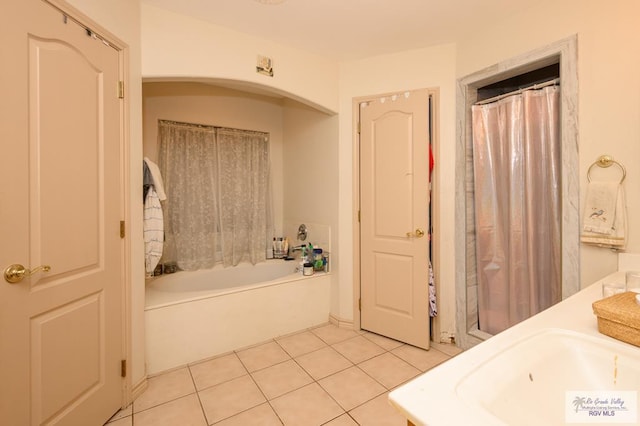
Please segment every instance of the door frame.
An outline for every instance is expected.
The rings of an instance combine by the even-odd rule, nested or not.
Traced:
[[[359,214],[360,210],[360,142],[359,121],[360,103],[409,91],[418,91],[427,90],[432,96],[433,101],[431,112],[431,146],[436,165],[431,176],[430,220],[431,246],[430,256],[435,277],[436,294],[441,296],[440,282],[437,278],[440,264],[440,236],[439,231],[440,213],[437,207],[439,203],[438,183],[437,174],[439,135],[439,117],[440,93],[439,88],[420,88],[352,98],[352,154],[353,162],[352,166],[353,174],[352,198],[353,260],[353,325],[356,330],[361,330],[361,312],[360,308],[361,288],[361,239]],[[432,331],[430,338],[439,343],[441,333],[440,316],[432,318]]]
[[[80,11],[63,0],[41,0],[63,13],[70,19],[90,30],[100,38],[108,42],[110,46],[118,51],[119,67],[119,80],[123,82],[123,98],[120,103],[120,130],[120,155],[119,168],[121,195],[120,205],[121,207],[120,216],[125,225],[124,238],[121,238],[122,273],[121,277],[122,321],[122,340],[121,355],[126,364],[125,370],[126,374],[122,381],[121,409],[127,406],[133,401],[132,395],[131,352],[131,239],[130,231],[131,227],[130,186],[130,137],[130,96],[128,92],[129,83],[129,46],[117,37]]]

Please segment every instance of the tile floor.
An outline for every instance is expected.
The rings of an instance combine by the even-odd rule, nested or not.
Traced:
[[[461,350],[452,345],[433,344],[430,350],[426,351],[368,332],[356,332],[329,324],[274,339],[265,343],[197,363],[150,378],[147,390],[130,406],[117,413],[106,426],[129,426],[284,425],[307,426],[391,425],[406,426],[406,421],[388,404],[387,397],[389,391],[457,354]]]

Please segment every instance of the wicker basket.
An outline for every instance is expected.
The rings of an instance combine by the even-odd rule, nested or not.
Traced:
[[[593,303],[592,305],[594,313],[597,317],[598,331],[601,333],[633,345],[640,347],[640,305],[637,304],[635,298],[638,293],[632,292],[626,292],[611,296]]]

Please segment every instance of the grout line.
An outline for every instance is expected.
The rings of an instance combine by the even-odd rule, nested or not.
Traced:
[[[280,416],[279,414],[273,406],[270,400],[266,400],[268,401],[266,402],[269,406],[278,419],[282,425],[284,425],[284,421]]]
[[[148,407],[142,410],[136,412],[132,410],[132,416],[140,413],[148,411],[166,404],[174,402],[178,400],[192,395],[197,393],[197,391],[182,395],[155,405]]]
[[[207,425],[211,424],[210,423],[200,397],[200,393],[195,382],[192,371],[190,366],[188,366],[188,371],[191,378],[192,382],[200,407],[202,414]]]

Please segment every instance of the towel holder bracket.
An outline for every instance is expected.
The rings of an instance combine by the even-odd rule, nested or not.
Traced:
[[[613,157],[612,157],[608,155],[601,155],[596,161],[595,163],[600,167],[605,168],[610,167],[614,162]]]
[[[624,166],[619,162],[613,159],[613,157],[609,155],[601,155],[589,168],[587,174],[587,178],[590,183],[591,181],[591,171],[593,167],[597,165],[599,167],[604,168],[608,168],[614,164],[618,166],[622,172],[622,176],[620,180],[620,184],[625,180],[626,176],[626,170]]]

